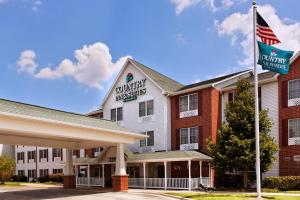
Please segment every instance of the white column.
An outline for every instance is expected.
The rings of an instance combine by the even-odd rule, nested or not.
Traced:
[[[164,161],[164,188],[166,191],[167,187],[167,161]]]
[[[202,185],[202,161],[199,161],[199,174],[200,182]]]
[[[105,165],[103,163],[102,166],[102,184],[104,188],[105,186],[105,177],[104,173],[105,169]]]
[[[147,163],[143,162],[143,179],[144,185],[144,189],[146,189],[146,164]]]
[[[124,144],[120,144],[122,143],[118,144],[117,145],[116,160],[116,164],[115,175],[120,175],[118,176],[126,175],[126,171],[124,155]]]
[[[189,184],[189,188],[188,188],[190,192],[191,190],[191,160],[188,160],[188,173],[189,177],[187,178],[189,178],[188,182]]]
[[[88,183],[88,187],[90,187],[90,165],[88,165],[87,168],[87,175]]]
[[[210,162],[208,163],[209,173],[210,186],[210,188],[212,184],[212,180],[211,171]]]
[[[74,175],[73,166],[73,162],[72,149],[66,149],[66,164],[65,171],[65,175]]]
[[[78,182],[77,184],[78,173],[78,167],[79,166],[75,165],[75,173],[76,183],[77,186]]]

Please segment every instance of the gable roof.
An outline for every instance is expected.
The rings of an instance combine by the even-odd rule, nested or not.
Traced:
[[[162,90],[162,93],[172,92],[177,90],[182,87],[183,87],[183,85],[176,81],[152,69],[130,58],[128,58],[124,64],[122,68],[115,79],[110,89],[107,93],[102,102],[100,107],[101,109],[104,103],[105,103],[112,91],[119,78],[125,69],[128,65],[130,63],[138,70],[151,80],[156,86]]]
[[[178,91],[180,91],[196,87],[204,86],[204,85],[216,83],[224,80],[235,76],[245,72],[249,72],[249,70],[246,70],[242,71],[226,75],[203,81],[192,84],[187,85],[179,89]]]
[[[184,86],[182,84],[160,73],[138,62],[134,60],[130,59],[135,65],[137,67],[153,80],[157,85],[165,91],[167,92],[171,92],[175,91],[179,89]]]

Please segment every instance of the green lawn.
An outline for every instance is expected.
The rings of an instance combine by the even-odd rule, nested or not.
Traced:
[[[0,184],[0,186],[22,186],[20,182],[4,182],[4,184]]]
[[[236,194],[212,194],[194,193],[168,193],[166,194],[188,198],[196,200],[251,200],[256,199],[256,196],[254,195]],[[300,197],[284,196],[271,196],[267,195],[262,199],[275,200],[300,200]]]

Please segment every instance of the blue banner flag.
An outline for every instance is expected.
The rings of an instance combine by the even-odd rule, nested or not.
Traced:
[[[270,46],[258,41],[259,53],[259,57],[258,64],[262,65],[263,70],[268,70],[276,72],[282,74],[287,74],[289,70],[289,65],[290,59],[293,55],[294,51],[286,51]]]

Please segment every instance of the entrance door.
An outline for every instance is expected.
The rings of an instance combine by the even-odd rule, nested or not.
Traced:
[[[104,168],[105,185],[105,187],[112,187],[112,177],[111,168],[111,164],[106,164]]]
[[[157,165],[157,177],[160,178],[164,178],[164,166],[163,165],[159,165],[158,167]]]

